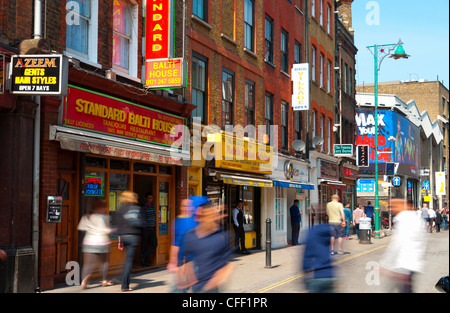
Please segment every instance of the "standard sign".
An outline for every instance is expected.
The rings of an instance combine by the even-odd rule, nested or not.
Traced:
[[[63,55],[17,55],[11,57],[10,74],[11,72],[10,79],[11,84],[10,88],[10,92],[14,94],[30,94],[53,95],[62,95],[62,74]]]
[[[353,155],[353,144],[334,144],[334,156],[343,156],[352,157]]]

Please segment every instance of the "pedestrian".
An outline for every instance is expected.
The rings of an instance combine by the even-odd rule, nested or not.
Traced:
[[[421,214],[422,219],[426,232],[429,222],[428,205],[428,204],[424,202],[422,205]]]
[[[442,217],[443,230],[447,230],[448,228],[448,211],[445,205],[441,213]]]
[[[313,227],[308,231],[305,246],[302,265],[304,274],[304,281],[306,289],[309,293],[330,293],[334,292],[336,280],[334,271],[335,271],[330,257],[331,227],[329,224],[320,224]]]
[[[337,254],[342,254],[349,253],[344,251],[342,247],[343,243],[344,232],[345,222],[345,216],[343,206],[339,201],[339,195],[333,195],[330,202],[327,203],[326,208],[326,213],[328,217],[328,222],[330,226],[331,235],[330,244],[331,251],[330,254],[333,255],[337,253],[334,250],[334,244],[337,239],[338,249]]]
[[[134,290],[130,286],[130,279],[132,264],[140,239],[141,230],[143,223],[141,217],[137,194],[131,191],[124,191],[120,196],[120,207],[117,216],[117,223],[118,227],[117,231],[118,235],[118,246],[119,250],[125,250],[126,252],[124,270],[123,268],[121,291],[130,291]]]
[[[357,235],[358,241],[360,238],[360,234],[359,230],[360,218],[365,217],[364,211],[362,210],[358,204],[357,203],[356,208],[353,213],[353,225],[355,226],[355,230]]]
[[[430,207],[428,210],[429,222],[428,220],[429,228],[429,232],[432,233],[433,231],[433,227],[435,222],[436,214],[434,210]]]
[[[144,224],[142,229],[141,252],[140,256],[140,260],[143,266],[151,266],[147,261],[155,252],[158,244],[156,228],[156,209],[153,203],[153,195],[148,191],[145,195],[145,203],[141,207],[141,213]]]
[[[173,233],[174,234],[169,256],[169,262],[167,268],[170,272],[174,273],[176,278],[175,282],[171,288],[171,292],[187,292],[187,288],[180,288],[178,285],[178,268],[183,265],[184,248],[185,244],[184,237],[185,233],[198,225],[195,215],[196,210],[201,206],[209,204],[210,202],[209,198],[204,196],[193,196],[188,199],[181,200],[181,203],[179,213],[174,222]]]
[[[291,223],[292,231],[292,246],[298,245],[299,244],[298,240],[300,227],[301,220],[301,216],[302,212],[300,212],[299,207],[299,200],[295,199],[292,206],[290,208]]]
[[[82,250],[84,258],[83,261],[82,277],[81,288],[84,289],[88,288],[88,282],[95,266],[99,264],[102,277],[102,286],[108,286],[112,285],[111,281],[108,281],[109,259],[110,246],[109,233],[115,230],[109,228],[108,216],[106,215],[107,207],[106,199],[96,200],[94,209],[82,217],[78,225],[78,230],[85,232],[82,245]]]
[[[373,230],[374,226],[374,208],[371,204],[371,201],[368,201],[367,204],[364,209],[365,217],[370,218],[371,220],[371,227]]]
[[[196,213],[198,224],[195,228],[189,230],[184,237],[185,242],[184,251],[184,262],[190,272],[195,271],[191,276],[195,276],[195,282],[192,286],[192,291],[201,293],[206,292],[218,292],[220,287],[229,277],[234,266],[230,261],[231,250],[229,247],[229,238],[228,233],[220,230],[221,207],[217,206],[206,205],[198,208]],[[190,266],[186,265],[193,264]]]
[[[436,209],[435,212],[435,225],[437,234],[439,231],[440,233],[440,227],[442,220],[442,216],[440,211],[438,210],[440,209]]]
[[[392,199],[391,201],[396,229],[392,237],[390,244],[387,248],[385,253],[380,261],[380,265],[387,278],[392,281],[392,286],[387,291],[391,292],[396,289],[402,293],[409,293],[413,292],[413,278],[415,274],[421,272],[424,266],[426,246],[426,241],[421,230],[422,228],[422,222],[415,212],[411,201],[405,202],[405,199]]]
[[[233,213],[233,227],[235,231],[235,247],[236,251],[241,253],[242,254],[249,254],[245,246],[245,242],[244,219],[244,213],[242,208],[243,204],[242,200],[238,200],[236,204],[236,206],[233,210],[232,215]]]
[[[350,208],[350,204],[348,202],[344,208],[345,222],[346,223],[345,228],[345,239],[348,240],[349,238],[349,234],[351,224],[352,226],[353,221],[353,217],[352,212]]]

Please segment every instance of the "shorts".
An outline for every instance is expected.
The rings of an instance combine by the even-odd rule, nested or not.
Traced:
[[[340,226],[342,225],[338,223],[330,223],[329,226],[330,224],[331,237],[339,238],[340,237],[345,237],[344,227]]]

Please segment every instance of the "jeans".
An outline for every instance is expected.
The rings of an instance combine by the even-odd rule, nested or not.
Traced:
[[[299,244],[298,240],[299,236],[300,223],[298,222],[291,222],[292,232],[292,246],[297,245]]]
[[[358,240],[359,239],[360,239],[359,225],[361,225],[359,223],[355,223],[355,228]]]
[[[140,239],[138,235],[121,235],[120,238],[126,252],[125,264],[122,279],[122,290],[129,289],[130,281],[130,277],[133,260],[138,246]]]
[[[309,293],[333,293],[334,291],[334,287],[336,279],[331,277],[329,278],[314,278],[305,280],[305,286]]]
[[[345,233],[346,237],[350,236],[349,235],[350,228],[351,224],[350,220],[346,220]]]

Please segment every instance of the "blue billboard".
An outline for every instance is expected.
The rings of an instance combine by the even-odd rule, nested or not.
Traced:
[[[378,109],[378,155],[379,171],[384,172],[386,162],[395,162],[399,163],[398,173],[410,176],[419,177],[420,161],[420,129],[406,118],[397,112],[389,110],[382,110]],[[369,145],[369,167],[359,169],[365,172],[373,172],[375,159],[375,117],[373,108],[357,108],[355,111],[355,122],[356,128],[355,141],[355,145]]]

